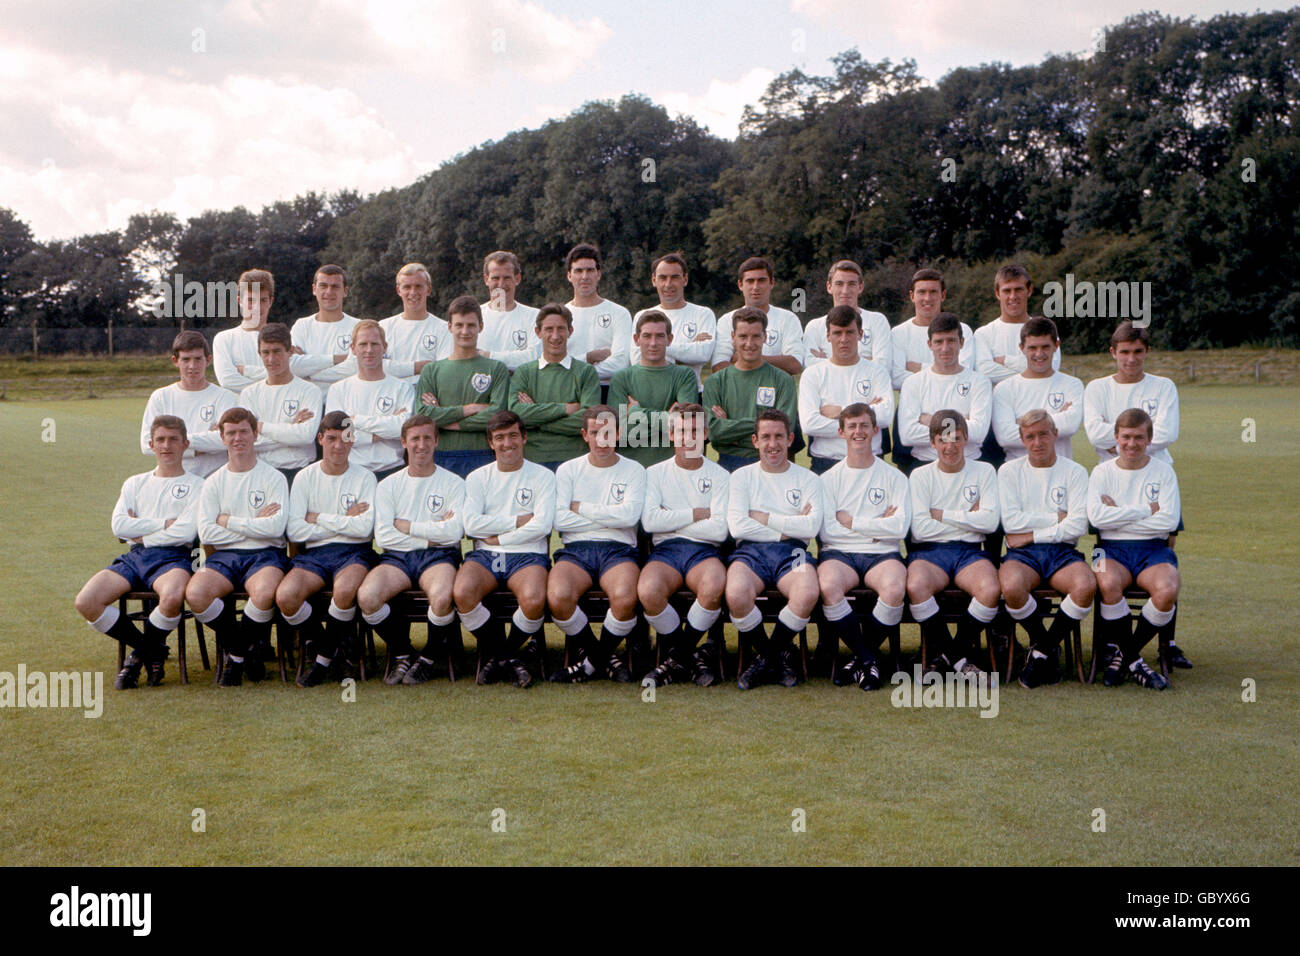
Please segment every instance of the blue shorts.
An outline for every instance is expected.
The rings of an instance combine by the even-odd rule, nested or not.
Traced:
[[[1086,562],[1083,556],[1078,550],[1068,543],[1030,543],[1032,544],[1008,549],[1003,561],[1016,561],[1022,563],[1036,572],[1043,582],[1047,582],[1058,571],[1070,564],[1077,562]]]
[[[439,563],[448,563],[458,568],[462,560],[459,548],[443,547],[436,547],[405,552],[395,551],[386,551],[379,555],[377,563],[391,565],[403,571],[411,583],[418,584],[421,576],[429,568]]]
[[[466,562],[476,563],[492,572],[499,584],[504,584],[517,572],[530,566],[538,566],[550,570],[550,561],[547,555],[539,552],[510,553],[481,548],[471,551],[465,558]]]
[[[730,563],[741,562],[757,575],[763,582],[765,587],[774,587],[785,574],[805,563],[815,568],[816,562],[803,542],[794,541],[761,542],[745,541],[739,543],[730,557]]]
[[[729,473],[733,473],[739,469],[759,461],[757,457],[751,458],[727,454],[719,452],[717,464]]]
[[[1168,547],[1165,538],[1157,539],[1129,540],[1106,539],[1098,540],[1094,550],[1094,561],[1098,551],[1103,552],[1107,560],[1113,560],[1128,570],[1135,579],[1146,568],[1164,563],[1179,567],[1175,551]]]
[[[686,538],[669,538],[653,548],[647,562],[658,561],[672,568],[684,578],[692,568],[706,560],[721,558],[718,548],[714,545],[697,542]]]
[[[554,556],[554,562],[567,561],[581,567],[594,581],[598,581],[604,573],[621,564],[630,562],[639,567],[639,554],[636,548],[619,542],[595,541],[577,541],[558,550]]]
[[[822,457],[818,456],[810,456],[810,469],[814,474],[821,475],[827,472],[843,459]]]
[[[263,548],[251,550],[217,550],[205,560],[204,567],[217,572],[227,579],[235,589],[241,589],[248,578],[266,566],[275,567],[283,572],[289,568],[288,558],[279,548]]]
[[[937,543],[915,543],[910,549],[907,560],[909,566],[916,560],[924,560],[941,568],[952,581],[960,570],[979,560],[989,560],[979,543],[958,541]]]
[[[893,560],[902,562],[902,556],[900,552],[873,553],[862,553],[848,552],[832,549],[820,550],[818,557],[819,562],[823,563],[830,560],[836,560],[854,569],[860,579],[873,567],[883,562]]]
[[[480,467],[495,462],[495,454],[489,450],[458,450],[450,451],[436,450],[435,455],[435,463],[439,468],[444,468],[463,479],[468,478],[469,474]]]
[[[350,565],[360,565],[368,570],[374,565],[376,556],[369,544],[334,543],[304,550],[290,560],[291,567],[311,572],[322,579],[328,588],[331,584],[335,575]]]
[[[177,568],[182,568],[188,572],[192,569],[190,548],[184,547],[148,547],[141,545],[133,545],[130,550],[116,558],[108,569],[128,580],[131,591],[152,590],[154,581],[163,574]]]

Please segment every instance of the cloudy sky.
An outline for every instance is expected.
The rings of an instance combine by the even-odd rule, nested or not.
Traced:
[[[1067,5],[1033,0],[892,0],[798,0],[631,2],[543,0],[5,0],[0,37],[0,204],[11,209],[43,240],[123,227],[131,214],[156,208],[185,216],[241,204],[253,208],[309,190],[352,188],[364,193],[406,184],[474,145],[566,115],[587,101],[640,92],[675,113],[688,114],[720,136],[733,137],[744,105],[755,102],[771,79],[794,67],[827,74],[829,57],[855,45],[868,60],[914,58],[922,75],[935,81],[953,67],[988,62],[1033,63],[1048,53],[1087,52],[1096,30],[1145,7],[1180,16],[1254,10],[1261,4],[1226,0],[1102,0]]]

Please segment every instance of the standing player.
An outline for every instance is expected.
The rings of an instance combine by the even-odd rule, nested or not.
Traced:
[[[1087,516],[1098,531],[1099,560],[1094,561],[1100,601],[1101,626],[1093,644],[1103,644],[1106,663],[1105,686],[1119,686],[1130,673],[1141,686],[1159,691],[1168,687],[1167,678],[1151,669],[1142,659],[1141,650],[1173,618],[1181,583],[1176,554],[1166,542],[1176,528],[1180,517],[1180,494],[1173,466],[1147,453],[1154,431],[1151,416],[1137,407],[1120,412],[1114,425],[1118,457],[1100,463],[1089,477]],[[1128,605],[1122,592],[1134,581],[1151,595],[1131,631]]]
[[[767,326],[771,317],[758,309],[746,306],[731,313],[735,325],[728,331],[736,361],[722,363],[704,385],[702,405],[707,409],[710,439],[718,453],[718,463],[729,472],[754,462],[758,458],[752,440],[756,414],[764,408],[777,408],[793,419],[797,412],[796,385],[791,375],[769,362],[763,351]]]
[[[770,299],[774,284],[774,270],[770,261],[762,257],[748,257],[739,267],[737,284],[744,298],[743,308],[756,309],[767,317],[762,353],[768,363],[792,376],[796,376],[802,371],[804,358],[803,329],[799,319],[792,311],[771,305]],[[732,362],[735,351],[732,339],[733,320],[739,310],[732,310],[718,319],[716,345],[712,361],[715,372]]]
[[[1053,360],[1060,350],[1056,325],[1051,319],[1036,317],[1020,325],[1020,349],[1026,366],[1024,371],[1005,378],[993,388],[993,429],[997,442],[1009,460],[1025,456],[1025,447],[1021,440],[1019,418],[1033,409],[1045,409],[1050,413],[1057,433],[1055,452],[1057,456],[1072,460],[1072,437],[1082,424],[1084,385],[1078,378],[1053,370]]]
[[[534,679],[524,662],[515,655],[525,640],[531,644],[542,627],[546,605],[549,539],[555,520],[555,476],[544,467],[524,460],[525,427],[514,412],[498,411],[487,424],[487,435],[496,461],[475,470],[467,479],[464,512],[465,533],[476,543],[455,576],[453,596],[462,623],[475,635],[483,663],[476,680],[480,684],[494,683],[508,670],[520,689],[530,686]],[[507,643],[502,625],[493,619],[481,601],[503,583],[520,602],[513,618],[511,641]]]
[[[452,357],[425,366],[415,390],[418,399],[417,412],[431,418],[439,426],[441,448],[438,453],[439,464],[464,479],[475,469],[494,461],[485,430],[494,413],[507,408],[510,373],[503,363],[480,355],[478,344],[483,325],[480,305],[471,296],[460,296],[448,307],[448,322],[453,340]]]
[[[238,281],[238,300],[241,316],[241,325],[217,333],[212,342],[214,370],[219,384],[239,396],[248,385],[265,379],[267,374],[259,355],[259,333],[267,323],[274,296],[274,278],[268,270],[252,269],[241,274]],[[290,357],[294,374],[304,377],[333,364],[333,356],[323,359],[295,354]]]
[[[385,643],[393,663],[385,679],[385,684],[420,684],[432,678],[437,661],[446,659],[453,646],[459,646],[459,627],[455,618],[452,594],[456,572],[461,562],[465,484],[459,476],[433,463],[439,430],[429,417],[416,414],[403,423],[401,440],[409,461],[408,466],[379,483],[376,495],[375,542],[383,551],[375,567],[367,574],[356,597],[363,617]],[[423,651],[416,660],[405,615],[392,612],[391,605],[400,594],[418,585],[428,598],[428,637]]]
[[[325,397],[325,412],[340,411],[348,416],[355,435],[351,463],[371,471],[379,481],[403,466],[403,452],[400,442],[400,428],[415,404],[415,390],[407,382],[386,374],[383,367],[383,356],[387,346],[382,327],[374,320],[361,320],[353,328],[351,349],[357,363],[358,373],[333,384]]]
[[[711,309],[688,302],[685,297],[685,289],[689,281],[686,259],[680,252],[672,252],[659,257],[652,264],[652,281],[659,299],[657,307],[639,311],[634,318],[639,333],[640,328],[639,319],[650,311],[657,311],[671,319],[671,335],[666,355],[669,361],[692,369],[696,385],[696,394],[691,400],[698,398],[701,381],[701,368],[710,364],[716,343],[717,325],[716,317]],[[631,360],[633,365],[640,362],[639,345],[633,349]]]
[[[808,542],[820,531],[823,520],[823,491],[817,475],[787,459],[793,436],[788,417],[778,409],[763,409],[757,416],[753,441],[759,452],[759,461],[731,474],[727,515],[729,529],[738,544],[730,559],[726,584],[727,605],[742,649],[748,644],[757,652],[749,666],[739,675],[738,688],[749,690],[771,677],[788,688],[799,682],[791,662],[794,636],[805,628],[820,596],[815,562],[808,552]],[[774,585],[787,600],[768,640],[763,632],[762,614],[755,605],[757,597]]]
[[[515,301],[515,292],[522,279],[522,273],[518,257],[513,252],[495,251],[485,258],[483,269],[483,280],[489,291],[489,300],[481,306],[480,317],[483,325],[479,343],[480,355],[500,361],[512,372],[520,365],[538,354],[535,324],[538,309]]]
[[[898,414],[899,430],[898,441],[906,450],[908,459],[897,463],[907,473],[919,463],[932,462],[938,458],[930,426],[932,414],[940,408],[960,411],[969,440],[964,445],[966,457],[975,461],[980,458],[980,447],[991,425],[991,388],[986,378],[959,361],[963,338],[961,324],[951,313],[942,313],[932,320],[927,330],[934,363],[905,379],[900,393]]]
[[[892,348],[891,380],[894,387],[900,390],[906,379],[932,363],[933,359],[929,346],[928,331],[930,324],[941,312],[946,295],[946,287],[941,273],[936,269],[924,268],[915,272],[909,284],[909,297],[914,309],[914,316],[894,327],[891,332]],[[962,336],[962,343],[958,361],[967,368],[975,368],[976,359],[974,335],[969,325],[963,322],[959,325]]]
[[[826,316],[826,332],[831,353],[829,361],[816,363],[804,373],[799,385],[799,419],[804,431],[811,439],[810,450],[812,469],[816,474],[823,474],[846,456],[846,444],[839,419],[843,408],[859,403],[868,405],[872,409],[874,421],[891,421],[894,409],[893,393],[887,369],[875,362],[861,358],[859,349],[861,318],[858,309],[835,305]],[[881,431],[873,429],[874,457],[882,453]]]
[[[672,324],[667,316],[655,310],[644,310],[636,318],[636,364],[613,375],[609,391],[609,404],[618,410],[620,419],[627,424],[620,430],[625,455],[647,467],[673,456],[665,425],[668,409],[678,403],[695,403],[698,397],[698,386],[694,373],[688,368],[667,361],[667,351],[673,340]]]
[[[703,406],[691,403],[675,405],[670,411],[670,431],[675,456],[646,470],[646,499],[641,521],[644,530],[652,535],[653,548],[638,580],[638,598],[650,625],[655,628],[662,652],[662,663],[648,675],[657,687],[685,679],[689,662],[695,683],[708,687],[718,680],[717,648],[709,643],[697,650],[700,641],[719,618],[727,574],[718,550],[728,533],[727,514],[730,474],[703,454],[707,433]],[[687,613],[685,627],[668,600],[683,584],[696,595]]]
[[[112,514],[112,534],[130,543],[130,550],[91,578],[76,596],[75,606],[91,627],[133,648],[113,682],[116,690],[136,688],[141,668],[147,668],[147,684],[154,687],[162,683],[167,653],[166,637],[180,621],[185,590],[191,571],[190,547],[197,531],[196,514],[204,479],[183,470],[183,456],[188,442],[184,420],[167,414],[152,421],[150,445],[156,460],[156,469],[126,479]],[[125,593],[150,590],[158,596],[158,603],[145,620],[143,635],[114,605]]]
[[[323,387],[346,377],[354,371],[349,367],[340,367],[349,357],[353,329],[359,320],[343,311],[343,303],[348,291],[345,271],[339,265],[327,264],[317,270],[313,279],[312,292],[318,303],[318,313],[295,320],[291,333],[294,344],[308,359],[311,370],[307,376],[313,383]]]
[[[387,354],[393,363],[390,373],[414,386],[426,364],[451,356],[452,340],[446,323],[428,310],[428,299],[432,291],[431,275],[422,263],[412,262],[400,267],[396,277],[396,290],[404,305],[400,313],[380,321],[388,348]]]
[[[601,297],[598,290],[602,266],[600,252],[593,244],[581,243],[571,249],[565,258],[566,276],[573,289],[573,297],[567,305],[573,319],[574,332],[568,344],[570,354],[596,369],[602,393],[599,401],[604,402],[612,375],[630,365],[633,329],[631,313],[623,306]]]
[[[302,688],[317,686],[326,679],[334,654],[355,630],[356,594],[375,558],[371,543],[375,514],[376,481],[373,472],[348,460],[356,430],[349,427],[349,417],[341,411],[328,411],[321,420],[318,433],[323,458],[301,471],[289,497],[288,538],[305,546],[291,561],[291,568],[276,589],[276,603],[286,623],[298,629],[304,654],[308,645],[306,635],[314,632],[315,661],[296,681]],[[326,588],[332,589],[324,631],[307,625],[312,615],[311,596]],[[361,342],[361,334],[354,336],[354,346]]]
[[[258,425],[256,449],[261,460],[283,472],[291,489],[295,475],[314,460],[316,455],[315,440],[323,405],[323,397],[318,387],[294,375],[291,369],[292,346],[290,330],[281,323],[269,323],[258,334],[260,363],[266,374],[264,379],[251,383],[242,393],[240,402],[257,417]]]
[[[582,410],[599,403],[600,390],[597,372],[592,366],[571,356],[569,345],[573,331],[573,319],[567,307],[548,302],[537,314],[536,331],[542,345],[541,358],[523,364],[516,370],[509,387],[509,405],[532,435],[525,448],[526,457],[555,471],[561,463],[584,453],[586,446],[582,439]]]
[[[211,358],[211,352],[207,340],[201,332],[188,330],[179,333],[173,340],[171,362],[179,371],[179,382],[154,390],[147,402],[142,421],[140,446],[144,454],[153,455],[150,445],[152,424],[157,417],[165,415],[181,418],[186,424],[189,440],[185,455],[186,470],[205,478],[224,465],[225,456],[221,438],[214,426],[224,412],[236,406],[238,399],[233,393],[207,381],[205,374]]]
[[[1000,517],[999,494],[995,470],[986,463],[968,459],[966,451],[973,442],[964,415],[956,409],[937,409],[927,423],[934,461],[917,468],[909,477],[912,542],[908,557],[907,589],[912,617],[920,625],[927,647],[929,668],[942,673],[950,669],[958,674],[980,674],[984,671],[970,659],[978,647],[980,631],[997,615],[1000,592],[997,570],[981,548],[985,536],[997,529]],[[939,608],[934,596],[952,582],[972,597],[954,640],[946,625],[938,618]]]
[[[1091,570],[1076,546],[1077,539],[1087,531],[1087,472],[1081,465],[1058,453],[1056,422],[1048,411],[1039,407],[1023,413],[1018,420],[1019,439],[1026,452],[1003,465],[998,472],[998,489],[1008,550],[998,569],[1000,588],[1009,615],[1023,626],[1030,639],[1029,653],[1019,681],[1026,688],[1059,682],[1059,645],[1074,623],[1087,618],[1097,586]],[[1045,581],[1064,597],[1050,629],[1045,629],[1031,591]]]
[[[1000,306],[1000,314],[997,319],[981,326],[975,333],[975,363],[977,370],[986,376],[995,387],[1002,381],[1026,369],[1026,356],[1018,348],[1023,341],[1023,327],[1028,319],[1028,303],[1033,291],[1033,286],[1026,268],[1013,264],[1000,268],[995,276],[994,291]],[[1060,351],[1053,354],[1051,369],[1060,369]]]
[[[275,608],[275,593],[288,565],[284,553],[289,489],[282,473],[258,460],[255,449],[257,419],[245,408],[231,408],[220,417],[219,432],[228,452],[228,463],[210,476],[199,495],[198,531],[200,542],[216,549],[188,582],[185,599],[199,621],[212,627],[228,657],[221,676],[221,687],[240,686],[245,668],[251,680],[258,681],[266,674],[263,663],[251,650],[267,641]],[[237,588],[248,593],[241,627],[236,625],[234,600],[222,600]]]
[[[833,306],[846,306],[859,311],[861,333],[859,345],[861,358],[874,362],[882,368],[888,370],[893,360],[893,347],[888,320],[883,313],[863,309],[857,304],[864,288],[863,272],[860,266],[851,260],[839,260],[829,270],[826,290],[831,296]],[[817,363],[828,360],[830,355],[827,322],[827,316],[810,320],[805,331],[806,367],[810,368]]]
[[[1129,319],[1119,324],[1111,338],[1110,353],[1116,364],[1116,374],[1088,382],[1084,394],[1084,428],[1101,461],[1113,460],[1118,453],[1114,427],[1120,413],[1131,408],[1141,409],[1152,419],[1153,436],[1145,453],[1168,464],[1173,463],[1169,448],[1178,439],[1180,415],[1177,387],[1170,379],[1144,372],[1144,365],[1149,353],[1149,336],[1146,328],[1135,327]]]
[[[562,682],[584,681],[601,670],[610,679],[628,683],[632,676],[615,649],[636,625],[638,575],[637,526],[645,502],[646,470],[635,461],[618,455],[617,415],[608,405],[594,405],[583,412],[582,436],[589,453],[561,464],[556,474],[555,528],[561,533],[563,547],[555,554],[547,585],[547,602],[555,624],[576,646],[576,662],[552,675],[552,680]],[[597,642],[578,601],[597,581],[611,603],[603,622],[601,639]]]
[[[854,652],[832,677],[837,687],[855,682],[864,692],[880,688],[881,680],[874,652],[888,637],[898,637],[908,574],[899,549],[911,523],[908,479],[899,471],[874,455],[873,448],[878,430],[874,410],[866,403],[852,403],[839,412],[839,434],[846,447],[846,456],[821,476],[825,499],[817,572],[827,629]],[[859,613],[862,623],[860,628],[845,595],[862,583],[875,592],[878,597],[870,615]]]

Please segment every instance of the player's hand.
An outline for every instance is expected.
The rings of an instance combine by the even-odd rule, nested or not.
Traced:
[[[310,511],[307,511],[303,519],[308,523],[318,523],[318,519],[319,513]]]
[[[394,518],[393,523],[394,528],[403,534],[409,535],[411,530],[411,523],[408,519],[398,518]]]
[[[516,394],[517,401],[521,404],[534,404],[534,400],[524,390],[519,390]]]
[[[1068,401],[1061,407],[1060,411],[1064,412],[1065,411],[1072,407],[1073,403],[1072,401]]]
[[[264,518],[273,516],[278,513],[282,509],[278,503],[272,503],[267,505],[258,512],[257,517],[260,518]]]
[[[711,410],[715,417],[721,419],[727,419],[728,417],[726,411],[721,406],[714,404],[716,405],[711,406]]]
[[[298,412],[292,423],[293,425],[301,424],[314,418],[314,412],[310,410],[305,409]]]
[[[1102,503],[1110,507],[1117,507],[1117,506],[1113,498],[1106,494],[1102,494],[1101,499]]]
[[[809,502],[804,505],[803,509],[798,514],[805,516],[811,513],[813,503]]]
[[[236,370],[238,375],[243,376],[244,374],[244,366],[241,364],[236,364]]]
[[[431,360],[418,360],[413,363],[413,373],[419,374],[428,363]]]
[[[709,333],[701,331],[697,334],[692,341],[695,342],[711,341],[714,337]]]
[[[499,546],[500,543],[497,535],[490,535],[482,539],[485,544],[495,546]]]
[[[1005,366],[1006,364],[1006,356],[993,356],[992,360],[996,363]]]
[[[852,515],[848,512],[844,510],[837,510],[835,516],[837,521],[846,528],[852,529],[853,525]]]
[[[842,410],[842,406],[831,404],[825,404],[820,407],[819,411],[822,416],[831,419],[837,419]]]
[[[827,354],[825,350],[815,348],[809,351],[811,356],[818,358],[827,358]]]
[[[467,417],[477,413],[488,409],[493,406],[483,403],[471,403],[462,406],[462,412]]]
[[[460,429],[459,422],[455,422],[439,426],[444,430],[454,430],[459,431]]]
[[[164,523],[164,530],[168,529],[174,524],[177,519],[175,518],[167,518]]]
[[[1008,547],[1019,547],[1031,544],[1033,543],[1033,532],[1023,532],[1021,533],[1007,534],[1005,540]]]
[[[912,372],[919,372],[922,367],[921,363],[913,361],[907,361],[905,366],[907,371]]]
[[[135,537],[128,540],[136,544],[143,544],[143,540],[142,537]]]
[[[613,351],[608,348],[590,350],[585,357],[588,364],[595,364],[609,358]]]
[[[426,392],[421,394],[420,399],[423,404],[430,407],[438,407],[438,401],[432,392]]]
[[[897,512],[897,505],[891,504],[882,513],[881,517],[890,517]]]
[[[1068,512],[1063,510],[1058,510],[1057,514],[1058,518],[1058,523],[1062,522],[1068,518]]]
[[[626,404],[630,407],[639,405],[639,402],[632,395],[627,396]]]
[[[307,354],[304,349],[298,346],[294,345],[291,349],[290,354],[299,355],[303,355]]]
[[[711,509],[707,507],[696,507],[692,509],[692,515],[693,521],[697,522],[707,520],[711,517]]]
[[[522,527],[532,520],[534,516],[534,514],[530,512],[528,513],[521,514],[516,517],[516,528]]]
[[[478,349],[478,354],[480,357],[491,358],[490,351],[482,349]]]
[[[333,364],[337,365],[345,361],[348,357],[348,353],[338,353],[333,355]]]
[[[751,509],[748,514],[750,518],[764,525],[768,525],[769,513]]]
[[[256,432],[255,434],[257,438],[262,436],[263,427],[265,423],[265,419],[260,419],[257,422]]]
[[[870,401],[867,405],[874,405],[883,402],[883,396],[877,396]]]
[[[215,518],[215,523],[224,528],[228,527],[228,522],[230,515],[226,513],[221,513]]]
[[[942,521],[942,510],[937,508],[931,507],[929,510],[932,518],[936,521]]]
[[[1156,513],[1160,510],[1160,506],[1158,501],[1150,502],[1150,509],[1152,514]]]
[[[356,502],[344,512],[346,516],[351,517],[359,516],[365,513],[370,507],[368,502]]]
[[[395,416],[399,416],[408,414],[409,410],[405,407],[403,407],[390,414]]]
[[[926,426],[928,428],[930,422],[931,416],[929,413],[923,413],[918,416],[918,420],[919,424]]]
[[[979,511],[980,501],[978,497],[972,504],[969,510],[972,512]]]
[[[575,513],[579,513],[580,506],[581,502],[575,499],[570,502],[569,509]]]
[[[455,511],[449,509],[444,515],[442,519],[440,519],[444,521],[452,519],[455,517]]]
[[[128,516],[132,518],[137,518],[138,516],[133,509],[128,508]]]
[[[569,402],[564,404],[565,414],[573,414],[581,410],[583,406],[578,402]]]

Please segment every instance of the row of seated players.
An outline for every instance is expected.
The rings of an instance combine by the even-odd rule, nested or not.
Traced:
[[[1057,647],[1071,623],[1087,616],[1097,589],[1101,592],[1106,685],[1114,686],[1131,674],[1140,685],[1162,690],[1168,682],[1144,663],[1140,650],[1173,616],[1180,583],[1175,553],[1167,545],[1181,510],[1172,466],[1148,455],[1152,421],[1140,408],[1124,411],[1115,424],[1118,455],[1092,472],[1056,454],[1056,424],[1042,408],[1020,416],[1019,431],[1028,453],[1001,468],[968,459],[969,427],[959,410],[937,409],[927,426],[936,460],[906,476],[873,454],[878,427],[870,405],[855,402],[838,414],[847,457],[821,477],[789,460],[793,425],[780,409],[759,412],[750,438],[760,460],[730,473],[704,456],[707,417],[699,404],[678,405],[669,416],[673,457],[648,469],[618,454],[618,415],[605,404],[584,410],[581,435],[588,452],[551,471],[524,458],[528,430],[516,413],[498,411],[486,427],[494,458],[464,479],[434,464],[440,429],[425,415],[408,417],[399,436],[411,464],[383,480],[351,461],[354,427],[343,412],[327,412],[318,430],[323,459],[301,471],[293,485],[256,455],[257,418],[243,407],[225,411],[217,425],[229,462],[205,480],[182,470],[185,423],[162,416],[150,428],[158,469],[128,479],[114,513],[113,533],[134,543],[131,551],[89,581],[76,603],[92,627],[134,647],[115,684],[134,687],[142,668],[156,684],[183,601],[216,632],[229,656],[222,680],[227,687],[264,672],[257,653],[277,608],[287,623],[314,632],[315,662],[298,680],[306,687],[324,682],[337,647],[360,609],[396,658],[389,682],[420,683],[458,635],[455,618],[476,636],[484,661],[480,682],[509,677],[526,688],[545,611],[574,644],[576,662],[552,675],[557,680],[631,679],[616,649],[636,624],[638,604],[666,650],[652,680],[715,682],[717,649],[698,646],[720,614],[723,597],[742,644],[757,651],[737,682],[742,691],[769,680],[793,687],[792,644],[820,601],[827,629],[854,652],[835,680],[870,690],[881,686],[874,650],[899,627],[906,597],[939,669],[979,676],[972,651],[1003,600],[1032,642],[1021,682],[1030,687],[1058,679]],[[389,600],[417,585],[429,598],[429,641],[418,658]],[[123,593],[147,588],[160,596],[142,634],[112,606]],[[972,596],[954,637],[940,618],[935,596],[951,582]],[[519,600],[510,638],[481,602],[503,585]],[[611,605],[598,641],[577,601],[598,583]],[[1030,592],[1044,581],[1063,596],[1059,613],[1047,628]],[[787,599],[768,637],[755,600],[773,586]],[[844,596],[863,583],[879,598],[860,628]],[[1074,546],[1091,521],[1105,557],[1092,569]],[[1133,581],[1151,594],[1134,629],[1122,591]],[[1002,526],[1010,549],[998,568],[983,550],[984,538]],[[324,630],[312,623],[311,594],[332,590]],[[215,551],[191,577],[190,545],[195,534]],[[696,596],[683,622],[668,600],[683,584]],[[638,523],[652,538],[653,548],[643,569],[637,548]],[[228,594],[242,588],[249,596],[241,625]],[[564,542],[551,566],[548,541],[554,528]],[[305,549],[287,561],[285,533]],[[462,561],[462,536],[474,543]],[[728,533],[735,545],[723,564]]]

